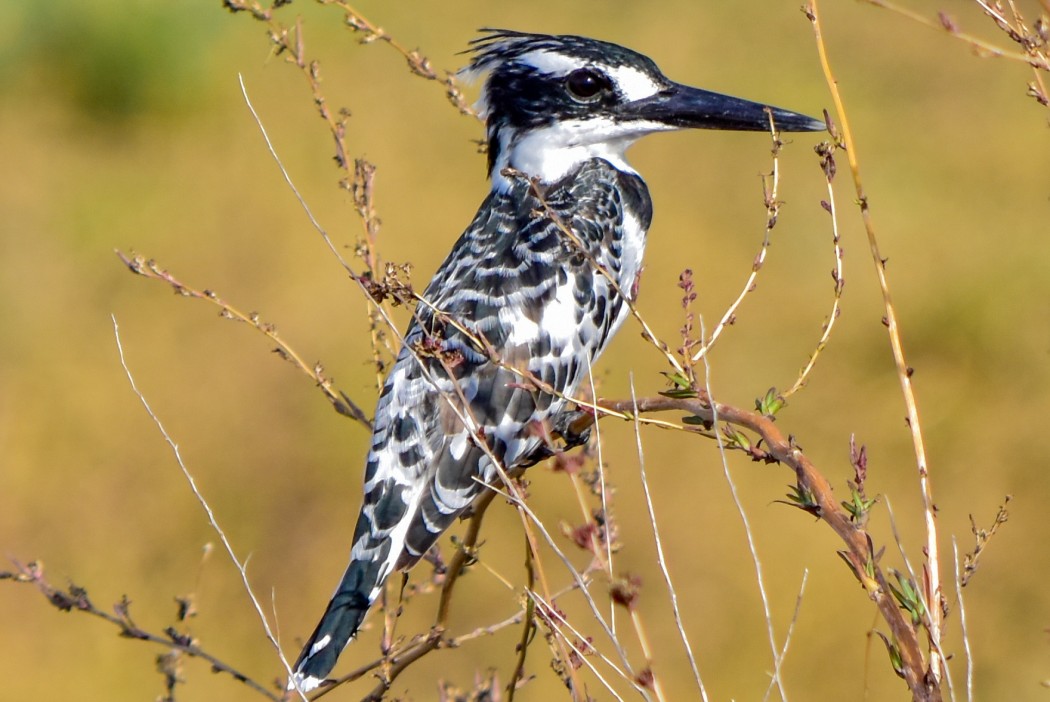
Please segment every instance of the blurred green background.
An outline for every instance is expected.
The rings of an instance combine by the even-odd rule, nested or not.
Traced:
[[[42,560],[54,585],[82,584],[100,607],[127,595],[139,625],[157,631],[174,621],[174,596],[195,591],[200,614],[190,628],[209,650],[264,682],[281,672],[230,563],[217,552],[199,572],[200,550],[215,538],[163,441],[135,398],[119,365],[110,316],[116,315],[129,365],[243,557],[259,595],[273,598],[287,655],[293,658],[345,565],[367,438],[249,329],[219,319],[214,308],[127,273],[112,252],[115,246],[152,256],[177,276],[262,316],[370,411],[374,400],[364,300],[323,245],[281,178],[239,93],[239,72],[292,177],[338,245],[353,244],[361,229],[331,159],[332,143],[299,73],[272,54],[262,24],[208,2],[113,1],[44,3],[10,0],[0,6],[0,331],[0,548],[5,556]],[[970,550],[969,513],[986,526],[1006,493],[1014,495],[1009,518],[965,596],[980,699],[1050,699],[1050,587],[1050,480],[1043,441],[1050,404],[1050,140],[1046,110],[1024,95],[1031,71],[1019,63],[977,58],[961,43],[864,3],[824,2],[822,10],[829,51],[846,101],[917,388],[949,577],[952,538]],[[800,3],[669,2],[389,3],[362,0],[359,9],[409,47],[419,46],[437,68],[458,68],[478,26],[586,34],[628,45],[651,56],[676,80],[816,114],[831,104]],[[360,46],[336,10],[301,0],[277,15],[288,24],[301,15],[308,53],[320,60],[329,104],[350,109],[349,150],[376,163],[382,253],[390,262],[412,261],[420,290],[487,191],[477,124],[448,107],[440,87],[409,75],[401,57],[385,45]],[[648,180],[656,205],[640,308],[659,335],[675,341],[682,320],[676,281],[684,266],[695,270],[699,310],[710,327],[737,294],[759,249],[765,217],[759,174],[771,168],[767,136],[705,132],[655,136],[634,147],[631,161]],[[684,616],[711,699],[761,699],[772,664],[753,568],[716,451],[708,441],[645,429],[645,462]],[[841,154],[837,194],[846,260],[844,315],[810,382],[779,418],[844,496],[850,433],[870,448],[869,491],[889,496],[906,550],[917,561],[923,539],[914,464],[875,277]],[[791,473],[731,456],[730,467],[753,525],[779,641],[787,630],[804,568],[810,577],[782,677],[791,700],[908,698],[879,645],[865,637],[877,614],[834,553],[840,546],[826,527],[780,504]],[[770,386],[788,387],[811,351],[832,301],[830,229],[812,135],[793,135],[781,156],[781,216],[759,285],[711,356],[713,389],[725,401],[747,407]],[[102,622],[57,612],[29,587],[0,582],[0,674],[6,699],[154,699],[163,690],[152,647],[120,639]],[[654,560],[630,425],[607,422],[601,428],[624,544],[616,569],[643,575],[641,610],[654,643],[655,668],[672,700],[696,697]],[[512,671],[517,628],[457,651],[435,653],[397,683],[397,695],[434,700],[439,678],[467,686],[477,670]],[[661,361],[629,322],[599,367],[603,395],[615,397],[662,390]],[[476,567],[452,609],[454,634],[499,620],[516,611],[517,595]],[[497,503],[487,519],[482,560],[516,584],[523,583],[521,531],[514,510]],[[539,466],[531,471],[533,508],[550,525],[581,520],[567,480]],[[246,688],[189,660],[179,699],[253,699]],[[524,701],[565,698],[540,641],[530,653]],[[968,2],[944,3],[965,30],[1005,43]],[[883,502],[871,519],[886,565],[900,566]],[[376,618],[338,668],[344,671],[376,656]],[[945,644],[959,690],[965,677],[956,609]],[[400,631],[423,629],[437,606],[433,596],[412,602]],[[576,624],[596,630],[576,600],[564,598]],[[359,699],[372,681],[341,690],[333,699]],[[547,563],[557,584],[569,581],[552,557]]]

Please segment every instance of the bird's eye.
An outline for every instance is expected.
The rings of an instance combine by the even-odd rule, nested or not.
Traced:
[[[602,92],[610,87],[608,80],[603,74],[591,69],[579,69],[569,74],[566,78],[565,86],[573,97],[582,101],[592,101]]]

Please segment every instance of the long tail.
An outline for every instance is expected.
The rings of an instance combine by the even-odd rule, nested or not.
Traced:
[[[293,673],[287,688],[308,692],[318,687],[334,667],[340,654],[359,628],[381,585],[382,564],[374,560],[353,560],[351,562],[315,630],[306,643],[293,668]]]

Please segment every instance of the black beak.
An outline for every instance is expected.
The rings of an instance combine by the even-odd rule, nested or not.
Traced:
[[[621,115],[627,118],[661,123],[676,128],[691,128],[748,131],[768,131],[770,127],[770,113],[777,130],[789,132],[822,131],[826,129],[825,122],[801,114],[726,95],[678,84],[672,83],[670,87],[649,97],[625,104],[621,109]]]

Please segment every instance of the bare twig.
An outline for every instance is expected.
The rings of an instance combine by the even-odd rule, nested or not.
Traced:
[[[779,181],[779,154],[783,144],[777,131],[771,111],[766,108],[772,142],[772,170],[768,181],[763,176],[763,199],[767,214],[763,239],[760,250],[753,261],[750,273],[740,293],[727,309],[709,337],[702,337],[702,346],[692,357],[692,362],[696,363],[708,353],[727,326],[735,323],[737,312],[745,299],[756,287],[758,273],[764,265],[771,242],[771,234],[778,220],[780,203],[778,199]]]
[[[960,618],[960,626],[964,649],[966,670],[966,686],[967,702],[972,702],[974,698],[973,693],[973,658],[971,648],[963,590],[963,585],[959,565],[959,552],[957,542],[954,535],[952,539],[956,597]]]
[[[191,490],[206,513],[209,524],[219,537],[230,559],[236,567],[241,578],[243,587],[248,595],[262,625],[266,636],[275,650],[288,675],[291,676],[291,668],[281,649],[280,643],[272,631],[267,617],[253,591],[246,572],[246,562],[242,562],[237,556],[226,534],[219,524],[211,507],[199,489],[193,476],[185,465],[178,446],[167,432],[159,418],[154,412],[143,394],[138,388],[126,361],[120,337],[118,324],[114,315],[112,322],[119,358],[133,392],[138,398],[171,450],[179,467],[190,486]]]
[[[580,641],[586,641],[584,634],[570,624],[560,612],[549,602],[544,602],[537,593],[530,591],[526,594],[540,606],[536,609],[541,615],[545,624],[553,630],[558,631],[562,639],[568,641],[574,652],[614,697],[622,702],[622,698],[590,662],[587,655],[572,643],[569,636],[565,636],[559,629],[568,629],[571,635]],[[630,673],[630,669],[624,670],[620,668],[612,661],[592,646],[589,651],[592,652],[621,678],[631,683],[638,692],[648,699],[648,693]]]
[[[172,627],[165,630],[163,635],[149,632],[135,624],[129,613],[130,602],[126,598],[114,605],[115,615],[97,608],[89,598],[86,589],[72,583],[66,591],[55,588],[44,577],[42,565],[34,561],[26,565],[12,559],[15,573],[0,572],[0,580],[7,579],[34,585],[52,605],[63,611],[78,611],[101,619],[119,628],[121,637],[157,644],[186,655],[206,661],[214,672],[225,673],[271,700],[279,702],[281,698],[266,687],[227,663],[204,650],[192,636],[181,634]]]
[[[812,24],[819,56],[834,103],[866,233],[870,251],[875,267],[884,303],[884,323],[887,328],[892,352],[904,399],[908,424],[915,456],[924,516],[926,535],[925,547],[927,583],[926,601],[931,602],[929,634],[931,645],[929,675],[932,685],[936,687],[944,671],[943,661],[938,653],[941,637],[942,615],[942,599],[938,531],[925,445],[920,424],[916,398],[911,378],[913,370],[906,362],[896,311],[892,301],[886,270],[886,260],[881,254],[871,212],[869,201],[861,180],[857,150],[837,81],[833,75],[822,34],[816,0],[810,0],[804,9]],[[908,680],[914,694],[928,689],[925,676]]]
[[[820,355],[826,347],[835,324],[841,312],[841,301],[845,284],[843,258],[843,253],[840,241],[835,197],[832,185],[836,171],[835,151],[838,147],[837,142],[824,141],[815,149],[821,160],[821,167],[825,176],[828,197],[820,203],[829,214],[831,219],[832,241],[835,266],[830,273],[834,283],[832,308],[823,326],[822,333],[813,352],[792,387],[782,394],[785,399],[804,387]],[[834,125],[828,119],[829,129],[833,129]]]
[[[313,380],[339,414],[355,420],[369,430],[373,427],[365,412],[344,393],[335,387],[333,381],[325,376],[323,365],[319,362],[309,366],[297,351],[280,336],[274,324],[262,321],[258,313],[245,313],[222,298],[212,290],[195,288],[182,282],[167,270],[162,268],[155,260],[134,254],[128,255],[118,250],[116,254],[131,272],[149,279],[166,283],[179,295],[209,302],[218,307],[223,318],[247,324],[263,334],[276,345],[274,352]]]
[[[950,35],[968,44],[981,56],[1007,59],[1024,63],[1031,64],[1031,58],[1024,53],[1009,51],[961,30],[950,17],[943,13],[939,13],[937,19],[929,18],[919,13],[892,3],[887,0],[863,0],[870,4],[891,11],[934,30],[946,32]]]
[[[707,702],[708,698],[689,639],[684,626],[678,602],[677,594],[667,565],[646,473],[644,456],[639,423],[634,422],[635,437],[641,482],[656,549],[656,558],[669,594],[676,627],[685,649],[690,666],[702,700]],[[630,384],[634,414],[638,415],[633,375]]]
[[[341,9],[346,13],[345,22],[349,28],[362,34],[361,44],[367,44],[382,41],[388,44],[404,57],[411,73],[426,80],[440,83],[445,89],[448,100],[462,115],[480,119],[480,115],[466,102],[454,73],[449,71],[444,71],[444,77],[440,76],[425,56],[417,49],[409,49],[395,39],[383,29],[368,19],[344,0],[317,0],[323,5],[333,5]]]
[[[776,665],[781,668],[788,651],[795,625],[798,620],[808,578],[808,569],[804,569],[802,579],[791,620],[790,620],[783,645],[776,659]],[[779,670],[775,670],[763,698],[763,702],[768,699],[779,677]]]
[[[715,436],[719,449],[724,476],[729,487],[732,499],[743,526],[746,539],[753,564],[767,628],[767,634],[774,661],[774,682],[780,691],[782,699],[787,702],[787,694],[779,674],[779,656],[773,624],[771,609],[766,591],[761,559],[758,554],[750,521],[739,495],[729,467],[723,435],[717,430],[720,420],[718,403],[714,402],[711,387],[711,368],[710,361],[705,355],[703,359],[705,372],[704,381],[704,389],[708,398],[712,398],[710,403],[711,421],[716,430]],[[632,401],[637,412],[637,399],[632,397]],[[702,335],[704,327],[703,316],[700,320]]]
[[[980,559],[990,541],[996,534],[1001,526],[1008,520],[1009,516],[1007,508],[1012,499],[1012,495],[1006,495],[1003,502],[998,509],[996,515],[990,528],[986,530],[978,527],[973,515],[970,515],[971,531],[974,537],[974,549],[972,553],[966,553],[964,557],[963,575],[960,581],[961,587],[966,587],[978,569]]]

